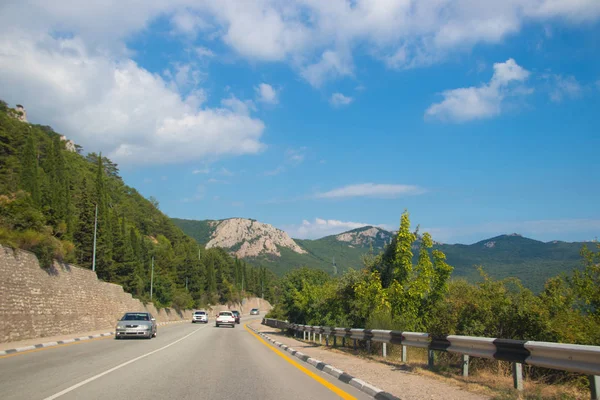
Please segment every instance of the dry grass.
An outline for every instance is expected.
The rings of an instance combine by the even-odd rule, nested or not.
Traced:
[[[431,369],[427,368],[427,349],[408,348],[407,358],[408,364],[401,363],[401,345],[387,345],[387,358],[382,357],[382,343],[373,343],[369,354],[363,346],[359,345],[357,350],[353,349],[351,339],[347,340],[345,348],[341,346],[341,341],[338,337],[337,347],[327,347],[330,351],[353,355],[362,358],[380,362],[424,376],[436,379],[462,388],[468,391],[489,396],[495,400],[540,400],[544,399],[553,400],[590,399],[590,393],[586,385],[587,380],[583,376],[580,381],[572,380],[560,382],[555,376],[543,375],[534,379],[531,375],[531,368],[524,365],[524,390],[519,392],[513,388],[513,383],[511,363],[501,361],[470,358],[469,377],[463,377],[461,367],[461,356],[453,354],[436,352],[435,368]],[[317,337],[317,342],[306,342],[325,348],[325,339],[320,345]],[[550,385],[548,381],[555,381]]]

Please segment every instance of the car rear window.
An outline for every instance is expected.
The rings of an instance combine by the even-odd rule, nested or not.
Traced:
[[[230,312],[220,312],[220,314],[218,315],[223,316],[232,316],[232,313]]]

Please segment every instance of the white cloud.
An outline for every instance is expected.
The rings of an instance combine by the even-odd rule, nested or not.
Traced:
[[[445,98],[442,102],[431,105],[426,111],[425,116],[449,121],[463,122],[475,119],[487,118],[499,115],[502,110],[502,103],[507,97],[528,94],[528,90],[519,84],[528,78],[529,72],[521,67],[512,59],[508,59],[505,63],[494,63],[494,73],[489,83],[476,87],[462,88],[444,91],[441,95]]]
[[[412,185],[390,184],[384,184],[365,183],[361,184],[357,184],[349,185],[331,190],[326,192],[318,193],[313,198],[323,198],[327,199],[361,197],[384,198],[395,198],[403,196],[416,195],[424,193],[426,189]]]
[[[286,158],[286,162],[291,165],[296,166],[300,164],[304,161],[306,155],[307,147],[303,146],[302,147],[294,149],[288,149],[285,154]]]
[[[54,38],[48,35],[32,36],[21,32],[0,36],[0,84],[5,100],[26,105],[32,120],[48,124],[90,150],[101,151],[119,163],[176,163],[227,155],[256,154],[264,148],[261,137],[265,127],[262,121],[251,116],[249,105],[232,97],[223,101],[223,106],[216,108],[200,107],[201,101],[195,91],[184,98],[161,77],[142,68],[129,58],[111,57],[90,51],[80,38]]]
[[[346,96],[341,93],[333,93],[330,99],[330,103],[335,107],[339,107],[343,106],[348,105],[353,102],[353,98],[351,97]]]
[[[293,225],[285,227],[284,230],[294,238],[307,239],[314,239],[326,236],[337,234],[354,229],[366,226],[376,226],[385,229],[390,229],[385,225],[379,224],[371,224],[358,222],[344,221],[328,219],[315,218],[313,222],[304,219],[301,225]]]
[[[278,94],[276,90],[270,85],[265,83],[262,83],[255,87],[255,91],[257,96],[257,101],[270,104],[277,104],[279,100],[278,99]]]
[[[344,58],[341,56],[339,52],[328,50],[322,54],[321,58],[318,62],[302,67],[301,74],[313,87],[320,87],[324,81],[340,77],[352,75],[352,70],[351,63],[348,57]]]
[[[174,14],[171,18],[171,24],[173,25],[175,33],[177,33],[189,36],[193,38],[197,35],[199,31],[209,29],[210,25],[199,15],[188,10],[180,10]]]
[[[197,46],[199,47],[195,47],[194,51],[199,58],[209,58],[214,57],[214,52],[211,50],[207,48],[202,46]]]
[[[550,87],[550,99],[554,102],[558,103],[567,98],[577,98],[582,95],[583,89],[582,85],[572,76],[555,75],[547,75],[543,77],[548,80]]]
[[[226,184],[230,183],[228,181],[214,178],[211,178],[207,180],[207,183],[216,184]]]
[[[191,172],[194,174],[206,174],[210,173],[210,169],[208,168],[204,168],[200,169],[196,169]]]
[[[581,238],[576,240],[593,240],[600,230],[600,219],[559,219],[553,220],[549,219],[547,220],[512,221],[492,222],[476,225],[472,225],[453,227],[441,227],[423,228],[422,231],[431,233],[434,239],[438,241],[453,243],[463,241],[467,238],[478,237],[477,241],[504,234],[518,233],[530,237],[540,238],[540,240],[558,240],[562,237],[577,235]]]
[[[127,53],[125,40],[146,29],[160,17],[168,17],[176,32],[192,36],[203,30],[208,40],[220,40],[241,56],[253,61],[287,62],[315,87],[328,80],[353,75],[353,54],[364,49],[393,68],[408,68],[431,64],[459,51],[467,52],[472,46],[483,43],[499,43],[509,36],[517,34],[526,25],[534,23],[547,24],[579,25],[596,21],[600,18],[600,2],[596,0],[508,0],[504,1],[458,0],[391,0],[383,1],[361,0],[299,0],[295,1],[265,0],[252,1],[234,0],[223,2],[196,0],[128,0],[104,2],[87,2],[85,7],[73,7],[71,0],[25,0],[17,2],[3,2],[0,14],[0,37],[17,27],[34,35],[61,32],[79,37],[91,48]]]

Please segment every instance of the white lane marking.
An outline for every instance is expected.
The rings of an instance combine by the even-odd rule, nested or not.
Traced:
[[[194,334],[200,330],[206,327],[207,325],[197,329],[189,334],[165,346],[130,360],[105,371],[87,379],[51,396],[44,399],[45,400],[52,400],[57,398],[78,388],[99,378],[108,374],[125,366],[135,362],[139,360],[161,351],[185,339]]]

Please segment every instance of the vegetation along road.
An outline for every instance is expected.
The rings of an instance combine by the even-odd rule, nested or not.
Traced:
[[[288,356],[282,356],[245,327],[246,319],[234,328],[216,328],[213,321],[207,325],[183,324],[159,328],[158,337],[152,340],[134,339],[125,340],[103,339],[0,357],[0,385],[3,399],[104,399],[163,398],[186,399],[208,398],[299,399],[313,398],[318,399],[351,398],[366,399],[370,397],[316,369],[304,364],[318,379],[299,369],[290,362]]]

